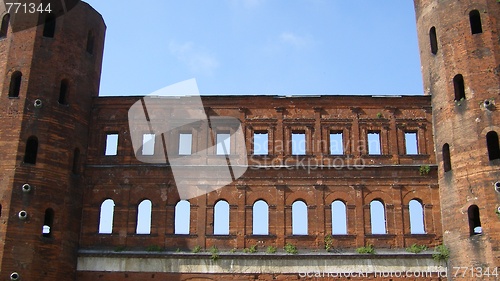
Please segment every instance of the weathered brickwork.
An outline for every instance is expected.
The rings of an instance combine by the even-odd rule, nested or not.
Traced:
[[[493,0],[460,1],[414,0],[415,5],[426,95],[394,97],[356,96],[281,97],[265,96],[207,96],[202,98],[203,108],[211,123],[199,122],[197,113],[181,107],[190,99],[179,97],[149,105],[143,121],[129,117],[129,109],[142,97],[98,97],[105,29],[103,18],[87,4],[82,2],[64,16],[57,18],[53,36],[48,36],[43,25],[17,32],[0,33],[0,97],[5,101],[0,105],[0,280],[292,280],[342,280],[347,277],[319,276],[337,268],[347,272],[359,272],[361,276],[350,276],[351,280],[441,280],[454,277],[453,267],[484,267],[493,271],[500,263],[500,218],[495,212],[500,205],[500,181],[495,192],[500,160],[499,131],[495,101],[499,93],[499,28],[500,4]],[[407,253],[404,249],[414,244],[432,248],[443,243],[452,250],[449,264],[433,261],[431,251],[416,254]],[[165,123],[180,124],[155,135],[152,153],[143,152],[132,144],[141,142],[144,134],[151,134],[150,116],[155,126]],[[242,176],[221,187],[220,161],[246,170]],[[228,233],[218,233],[216,226],[216,208],[222,202],[228,205]],[[346,231],[334,232],[339,223],[332,214],[334,201],[345,207]],[[151,202],[151,224],[139,231],[139,205]],[[307,225],[305,232],[294,233],[294,209],[298,201],[306,207],[300,216]],[[421,207],[424,225],[420,231],[412,230],[411,204]],[[382,233],[372,223],[372,202],[379,202],[382,207]],[[215,142],[219,133],[231,134],[229,150],[221,155]],[[175,159],[195,157],[197,165],[177,171]],[[107,153],[109,134],[117,135],[116,153]],[[355,248],[374,245],[376,255],[357,254]],[[176,229],[177,216],[187,215],[183,225],[190,225],[185,233]],[[190,135],[189,152],[181,152],[181,134]],[[255,146],[259,135],[265,137],[263,153]],[[409,272],[423,271],[430,275],[399,276],[405,270]],[[298,255],[286,254],[287,245],[296,246]],[[296,151],[296,136],[302,139],[303,149]],[[257,232],[256,225],[266,226],[265,233]],[[265,205],[265,211],[256,212],[257,205]],[[219,117],[231,117],[239,123],[230,122]],[[180,212],[180,202],[189,206]],[[107,228],[100,225],[110,218]],[[179,190],[182,184],[191,191]],[[275,248],[278,253],[265,253]],[[393,270],[395,275],[382,275]],[[241,131],[241,142],[236,136]]]
[[[450,266],[478,266],[494,268],[500,264],[500,219],[496,212],[500,204],[500,193],[494,191],[494,185],[499,179],[499,159],[489,160],[487,137],[488,132],[500,133],[498,103],[496,107],[492,105],[498,99],[500,91],[499,64],[500,49],[498,32],[500,28],[500,4],[495,0],[473,1],[449,1],[415,0],[416,13],[425,93],[432,97],[434,134],[439,171],[439,180],[444,237],[444,242],[451,250]],[[450,166],[445,168],[446,144],[449,145]],[[473,212],[468,212],[473,205],[478,207],[479,213],[475,217]],[[482,230],[474,233],[474,224],[480,222]],[[436,42],[431,50],[431,41]],[[463,82],[459,79],[462,74]]]

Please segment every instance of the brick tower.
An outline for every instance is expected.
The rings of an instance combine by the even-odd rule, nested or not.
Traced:
[[[19,14],[7,14],[0,10],[0,99],[0,201],[1,207],[0,226],[0,280],[75,280],[76,264],[80,228],[83,185],[82,165],[86,155],[92,99],[98,95],[105,30],[105,25],[101,15],[87,4],[81,2],[63,16],[57,17],[52,14],[44,13],[31,17],[23,17]],[[28,29],[16,30],[16,25],[22,20],[39,20],[42,24]]]
[[[440,0],[414,0],[415,7],[425,94],[432,95],[434,139],[436,154],[439,167],[439,181],[444,243],[451,251],[449,268],[474,266],[492,269],[500,264],[500,215],[498,215],[500,203],[500,153],[498,135],[500,131],[500,49],[499,41],[500,21],[500,3],[495,0],[466,0],[462,1]]]

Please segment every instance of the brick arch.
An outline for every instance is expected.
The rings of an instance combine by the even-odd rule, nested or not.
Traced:
[[[364,196],[364,204],[366,205],[373,201],[374,200],[380,200],[385,204],[383,205],[389,204],[393,204],[393,200],[391,196],[385,192],[383,191],[378,190],[369,193]]]
[[[347,205],[352,204],[354,204],[354,199],[351,195],[350,193],[342,191],[336,191],[329,193],[325,198],[325,205],[331,205],[334,201],[339,200],[343,202]]]
[[[403,195],[403,201],[402,199],[403,205],[408,205],[410,201],[414,199],[417,200],[424,205],[425,203],[429,203],[430,205],[430,202],[425,201],[427,200],[421,199],[427,197],[426,195],[420,192],[413,192],[413,190],[412,190]]]
[[[253,192],[249,194],[248,193],[246,200],[246,204],[248,205],[252,205],[252,207],[254,203],[259,200],[264,200],[268,205],[272,205],[276,204],[276,199],[274,195],[267,192]]]
[[[495,131],[500,137],[500,127],[498,126],[489,126],[485,128],[480,132],[479,138],[486,140],[486,135],[491,131]]]
[[[310,195],[309,196],[309,192],[305,191],[296,191],[292,193],[291,193],[286,196],[285,203],[286,205],[290,205],[291,206],[294,202],[298,201],[302,201],[308,206],[309,206],[314,202],[314,198]]]

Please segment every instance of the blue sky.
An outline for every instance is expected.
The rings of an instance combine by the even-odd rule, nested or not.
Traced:
[[[423,94],[413,5],[412,1],[391,0],[379,1],[311,0],[174,0],[117,1],[86,0],[102,14],[108,27],[107,33],[100,95],[145,95],[176,82],[196,77],[201,94],[277,94],[281,95],[336,94]]]

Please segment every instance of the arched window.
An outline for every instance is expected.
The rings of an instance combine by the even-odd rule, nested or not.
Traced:
[[[253,235],[269,235],[269,213],[268,204],[263,200],[259,200],[254,203],[253,208],[253,224],[252,228],[253,232]]]
[[[113,200],[111,199],[107,199],[101,204],[100,213],[99,230],[99,234],[110,234],[112,233],[113,225],[114,209],[115,205]]]
[[[422,203],[415,199],[414,199],[409,202],[409,207],[410,229],[410,233],[413,234],[425,234],[424,217],[424,212]]]
[[[446,143],[443,145],[442,152],[443,162],[443,166],[444,172],[447,172],[451,170],[451,165],[450,152],[450,148],[448,143]]]
[[[374,234],[386,234],[386,225],[385,210],[384,205],[381,201],[377,200],[375,200],[370,203],[371,229],[371,233]]]
[[[73,155],[72,172],[73,174],[78,175],[79,173],[80,167],[80,152],[79,148],[75,148],[74,151]]]
[[[61,81],[60,88],[59,96],[58,100],[59,104],[63,105],[67,105],[67,100],[69,89],[69,84],[68,80],[64,79]]]
[[[436,28],[434,26],[432,27],[431,28],[429,32],[430,40],[431,51],[433,55],[437,54],[438,49],[437,36],[436,32]]]
[[[42,236],[45,237],[52,237],[52,231],[54,216],[54,211],[50,208],[45,211],[44,224],[42,230]]]
[[[486,136],[489,159],[491,162],[491,160],[500,159],[500,150],[498,134],[494,131],[489,131]]]
[[[175,234],[190,234],[190,202],[186,200],[181,200],[176,204],[175,211],[175,226],[174,228]]]
[[[480,14],[478,10],[472,10],[469,14],[470,23],[471,29],[472,34],[477,34],[482,33],[482,27],[481,18]]]
[[[95,38],[92,31],[89,31],[88,34],[86,50],[88,52],[86,53],[93,54],[94,48],[94,44]]]
[[[331,206],[332,218],[332,234],[335,235],[346,235],[347,233],[347,218],[346,207],[345,203],[339,200],[335,200],[337,201],[332,202]]]
[[[43,33],[43,37],[53,38],[55,33],[56,23],[56,19],[54,14],[49,13],[49,14],[46,15],[44,25]]]
[[[152,202],[149,200],[144,200],[138,205],[136,234],[150,234],[151,232],[151,222],[152,206]]]
[[[20,71],[16,71],[12,74],[11,78],[9,90],[9,97],[12,98],[19,97],[21,86],[22,78],[22,74]]]
[[[0,38],[3,38],[7,36],[10,19],[10,14],[7,14],[3,16],[0,27]]]
[[[295,201],[292,205],[292,234],[295,235],[308,235],[308,217],[307,206],[305,202],[301,201]]]
[[[454,101],[461,101],[459,100],[465,99],[465,88],[463,76],[460,73],[453,78],[454,89],[455,97]]]
[[[33,136],[31,136],[27,141],[25,151],[24,159],[24,163],[31,164],[36,164],[38,148],[38,141],[37,137]]]
[[[481,234],[482,232],[481,224],[480,219],[479,209],[477,205],[471,205],[468,209],[468,216],[469,222],[470,236]]]
[[[230,207],[227,201],[221,200],[216,203],[214,207],[214,235],[229,235],[229,215]]]

